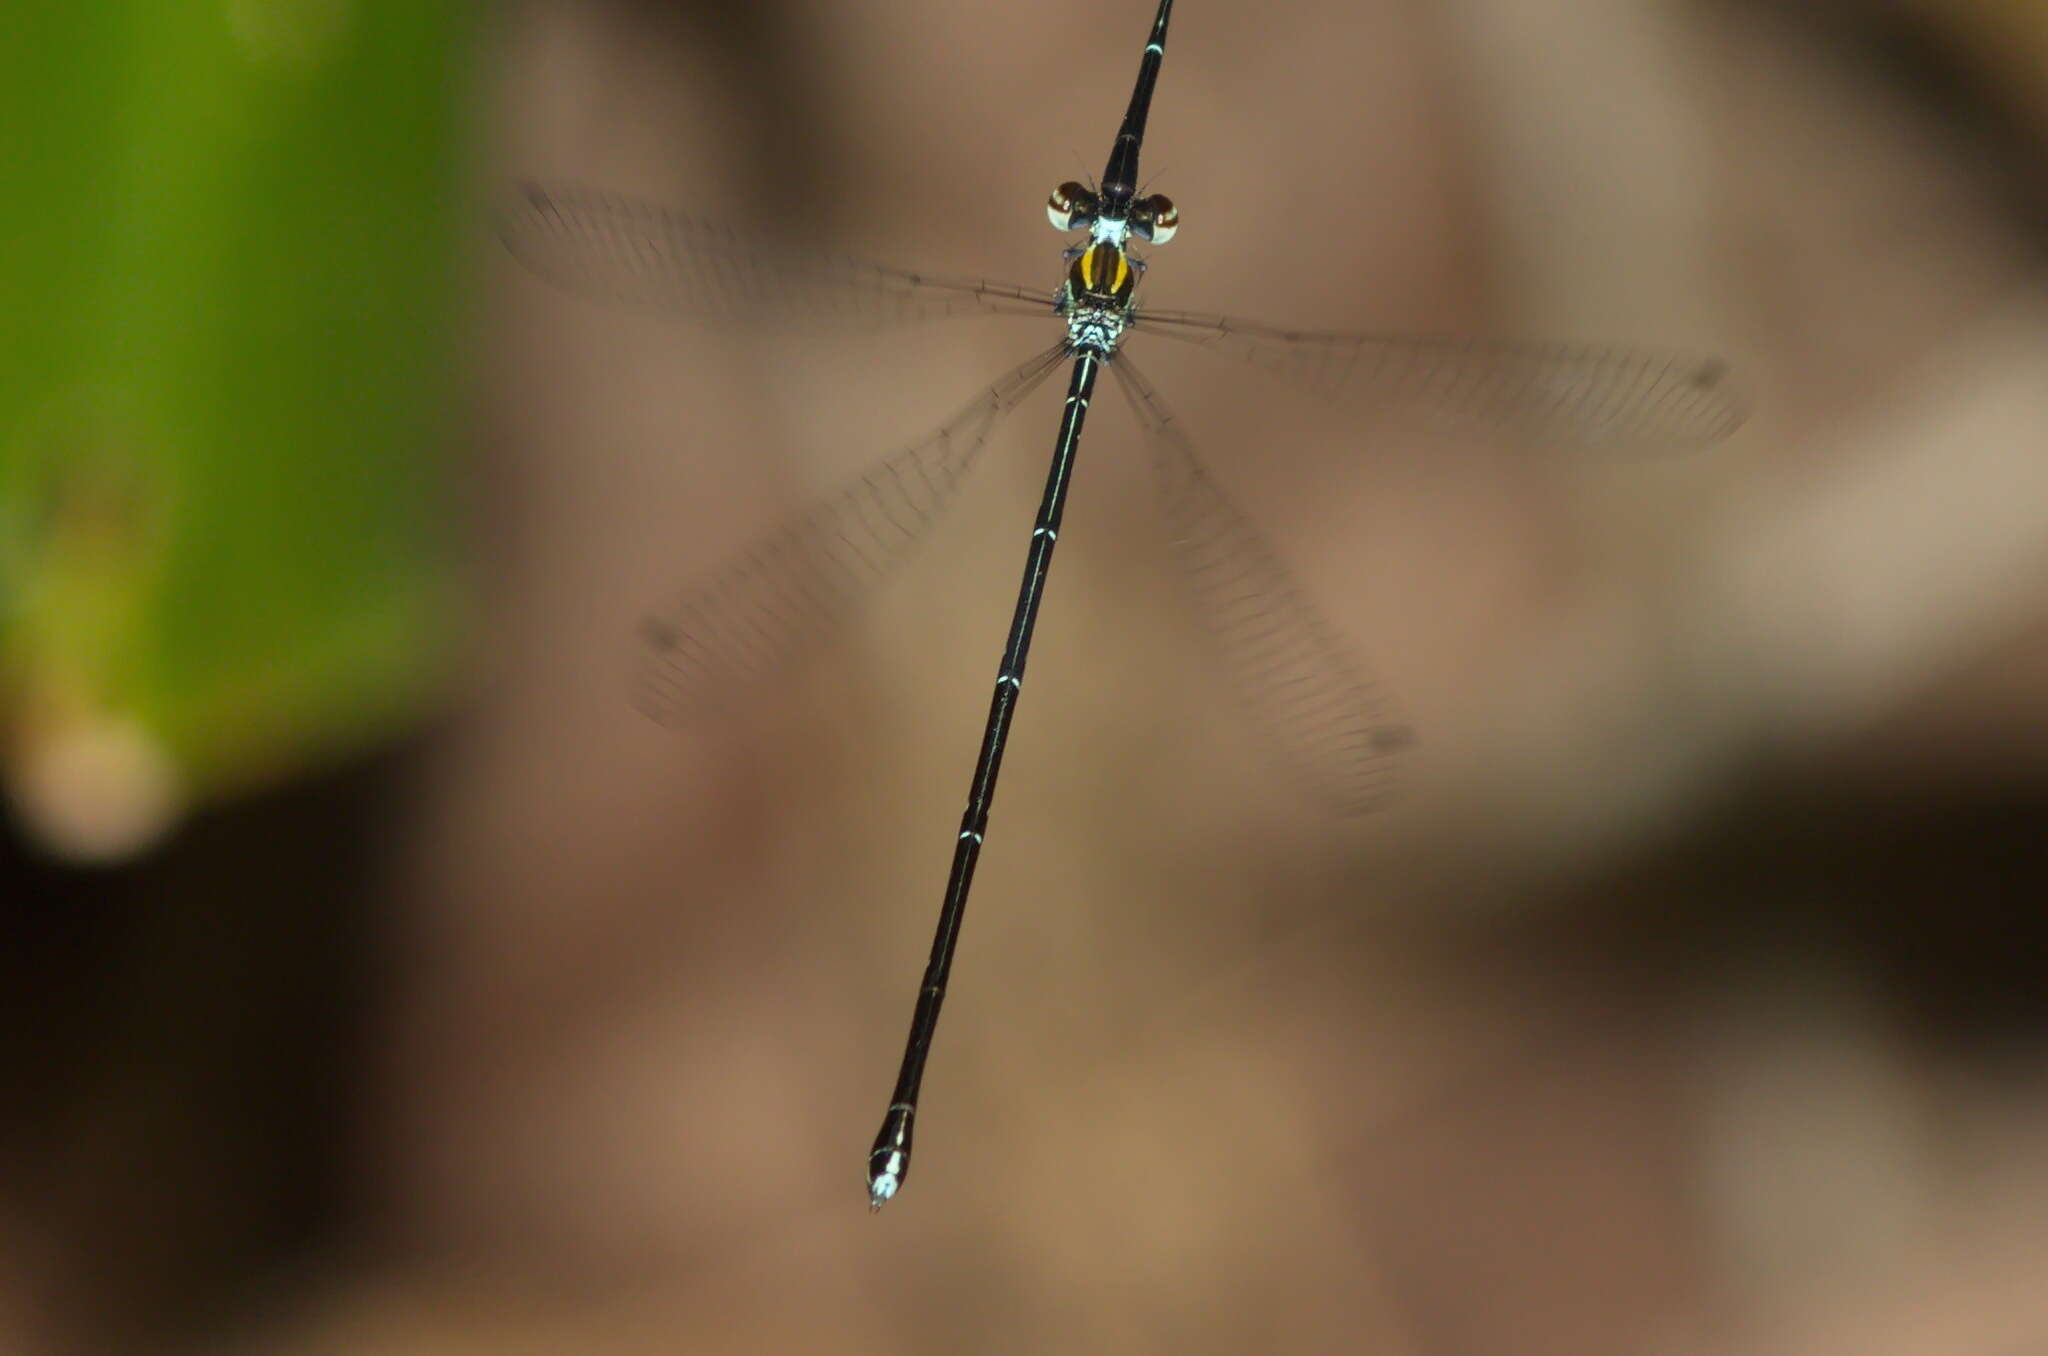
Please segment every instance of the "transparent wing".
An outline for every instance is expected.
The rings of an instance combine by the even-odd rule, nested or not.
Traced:
[[[906,557],[954,495],[957,486],[1005,415],[1057,368],[1067,351],[1062,341],[1011,371],[930,434],[886,459],[772,534],[666,609],[642,620],[642,659],[635,692],[642,709],[663,723],[683,724],[721,705],[745,682],[765,677],[786,664],[805,643],[830,632],[867,590]]]
[[[1494,341],[1332,332],[1292,331],[1235,318],[1178,311],[1142,310],[1132,322],[1139,331],[1200,345],[1245,361],[1330,399],[1357,399],[1385,411],[1412,414],[1426,421],[1499,428],[1541,441],[1590,448],[1692,449],[1716,443],[1732,434],[1746,418],[1746,405],[1721,360],[1627,347],[1551,342]]]
[[[1399,716],[1386,688],[1337,639],[1257,530],[1211,480],[1181,427],[1123,353],[1110,365],[1138,418],[1152,455],[1160,495],[1182,564],[1229,673],[1245,704],[1304,785],[1345,814],[1363,813],[1384,805],[1395,790],[1403,753],[1414,744],[1413,730]]]
[[[770,249],[732,229],[631,198],[567,185],[524,182],[515,185],[497,214],[498,232],[509,251],[536,275],[591,299],[691,320],[812,322],[869,329],[985,312],[1048,316],[1054,307],[1052,293],[992,282],[925,275],[817,252]]]

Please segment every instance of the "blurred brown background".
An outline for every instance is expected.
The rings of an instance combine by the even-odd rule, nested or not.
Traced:
[[[1092,423],[900,1200],[870,1218],[859,1172],[898,1058],[1058,402],[1047,392],[1013,417],[959,506],[845,644],[768,692],[746,724],[694,739],[648,724],[624,698],[633,622],[781,514],[934,422],[1049,336],[1028,322],[977,319],[861,342],[767,346],[590,307],[522,277],[476,230],[468,429],[444,457],[477,640],[440,718],[369,760],[205,810],[147,856],[115,868],[11,862],[0,1247],[0,1350],[336,1352],[1308,1352],[1901,1356],[2048,1351],[2048,1066],[2042,1059],[2048,882],[2048,191],[2048,29],[2038,5],[1495,0],[1246,6],[1187,0],[1176,12],[1144,164],[1185,218],[1145,297],[1312,327],[1611,337],[1726,353],[1754,396],[1750,426],[1706,455],[1636,461],[1431,450],[1302,402],[1207,353],[1144,350],[1144,366],[1333,621],[1366,648],[1424,738],[1410,797],[1365,824],[1330,824],[1296,798],[1206,665],[1119,401]],[[1053,284],[1058,245],[1038,206],[1053,183],[1096,171],[1127,94],[1150,8],[1064,0],[1000,9],[890,0],[859,6],[523,3],[483,30],[475,177],[566,176],[911,267]]]

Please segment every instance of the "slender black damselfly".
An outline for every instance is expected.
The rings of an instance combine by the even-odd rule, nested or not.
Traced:
[[[591,296],[701,320],[823,315],[875,326],[983,312],[1062,318],[1065,335],[1002,377],[931,434],[889,457],[643,624],[642,703],[663,719],[683,720],[785,661],[800,640],[824,630],[922,538],[1006,413],[1067,362],[1069,389],[956,845],[934,942],[890,1105],[868,1160],[870,1206],[879,1210],[906,1177],[919,1089],[950,972],[1087,412],[1101,372],[1114,373],[1146,439],[1179,556],[1246,702],[1288,763],[1336,810],[1357,813],[1384,803],[1411,735],[1375,681],[1317,616],[1259,533],[1213,484],[1180,426],[1122,349],[1129,334],[1157,334],[1237,357],[1324,396],[1356,397],[1478,420],[1533,441],[1672,449],[1713,444],[1738,427],[1744,411],[1721,362],[1630,348],[1297,331],[1221,316],[1138,307],[1134,295],[1146,268],[1132,241],[1164,246],[1180,225],[1173,202],[1139,190],[1138,158],[1173,1],[1160,0],[1132,95],[1099,184],[1062,183],[1047,203],[1052,225],[1087,237],[1066,253],[1066,277],[1057,291],[934,276],[817,254],[765,250],[743,234],[624,197],[558,184],[522,184],[500,222],[509,249],[538,274]]]

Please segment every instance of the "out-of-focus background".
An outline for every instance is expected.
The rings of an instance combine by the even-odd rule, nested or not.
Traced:
[[[1185,220],[1145,287],[1151,302],[1315,327],[1630,339],[1728,355],[1755,411],[1733,442],[1693,457],[1586,458],[1429,444],[1291,396],[1212,354],[1149,351],[1146,370],[1341,633],[1367,652],[1423,737],[1404,802],[1366,822],[1330,822],[1297,797],[1208,663],[1119,401],[1093,419],[901,1199],[871,1218],[861,1165],[894,1073],[1058,404],[1048,390],[1012,418],[948,520],[849,635],[718,729],[677,736],[627,700],[634,622],[807,498],[923,430],[1050,336],[1050,322],[971,319],[871,338],[769,343],[598,308],[525,277],[492,244],[486,204],[508,177],[568,178],[911,268],[1057,283],[1043,195],[1098,170],[1135,72],[1149,5],[1055,0],[1037,6],[525,3],[489,10],[384,0],[30,6],[0,54],[10,205],[0,221],[0,693],[0,1351],[325,1353],[1086,1351],[1939,1356],[2048,1349],[2048,272],[2048,13],[2034,0],[1382,0],[1178,9],[1144,162]]]

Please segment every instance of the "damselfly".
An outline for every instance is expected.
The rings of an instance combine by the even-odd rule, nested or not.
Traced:
[[[879,1210],[906,1177],[920,1084],[944,996],[1090,401],[1101,371],[1114,373],[1146,438],[1177,547],[1229,668],[1273,743],[1338,811],[1366,811],[1384,802],[1411,735],[1373,681],[1315,614],[1263,538],[1209,479],[1183,430],[1122,349],[1130,334],[1156,334],[1238,357],[1328,397],[1358,395],[1478,420],[1533,440],[1670,448],[1708,445],[1732,432],[1744,415],[1721,362],[1627,348],[1296,331],[1227,317],[1138,307],[1134,295],[1146,268],[1132,242],[1165,245],[1180,223],[1172,201],[1139,191],[1139,155],[1173,1],[1160,0],[1128,106],[1099,184],[1062,183],[1046,207],[1053,227],[1087,236],[1066,252],[1065,279],[1057,291],[928,275],[822,255],[765,251],[743,234],[627,198],[561,185],[523,184],[500,222],[509,249],[541,276],[603,299],[708,320],[820,314],[876,325],[978,313],[1010,313],[1063,319],[1064,336],[1002,377],[932,433],[889,457],[644,624],[643,700],[657,716],[682,719],[786,660],[798,641],[838,621],[866,587],[901,561],[950,499],[1001,418],[1063,363],[1070,363],[1069,387],[923,981],[893,1096],[867,1162],[870,1206]]]

